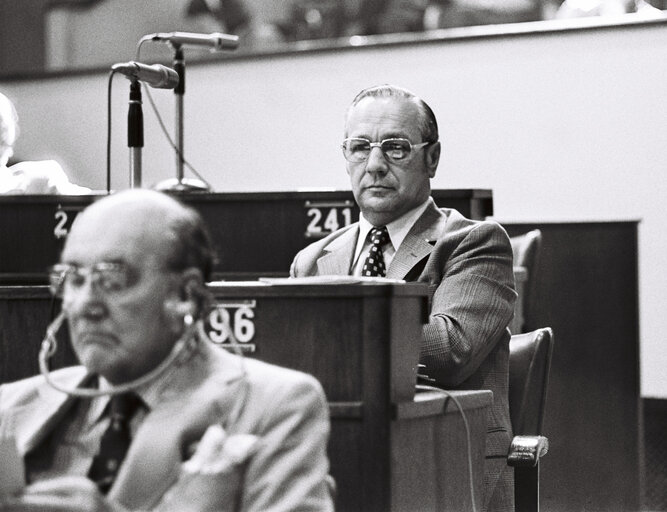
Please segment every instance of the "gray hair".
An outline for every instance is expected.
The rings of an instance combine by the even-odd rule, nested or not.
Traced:
[[[196,317],[202,317],[209,308],[212,302],[212,297],[205,283],[211,280],[213,268],[216,258],[211,238],[207,228],[200,214],[192,208],[181,204],[182,210],[176,215],[168,219],[168,227],[173,235],[172,242],[172,251],[166,258],[166,264],[171,270],[181,271],[190,268],[197,268],[201,273],[204,281],[202,285],[190,290],[192,297],[196,304]]]
[[[358,93],[347,110],[346,117],[346,123],[352,109],[362,100],[367,97],[378,98],[404,98],[414,102],[420,111],[419,127],[423,142],[437,142],[439,138],[437,122],[434,114],[432,110],[425,101],[410,91],[401,87],[388,84],[384,84],[367,88]]]

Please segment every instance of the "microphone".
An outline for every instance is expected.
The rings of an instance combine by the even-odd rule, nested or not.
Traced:
[[[130,79],[142,81],[155,88],[172,89],[178,85],[179,81],[179,77],[176,71],[163,65],[159,64],[148,65],[133,61],[125,62],[112,65],[112,70],[119,72],[123,74]]]
[[[185,45],[209,47],[211,51],[230,50],[235,50],[238,46],[238,36],[217,32],[209,34],[205,34],[182,32],[172,32],[168,33],[156,33],[145,37],[144,39],[149,39],[155,41],[161,41],[170,43],[175,46]]]

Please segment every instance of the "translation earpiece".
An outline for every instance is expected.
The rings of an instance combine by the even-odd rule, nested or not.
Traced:
[[[191,315],[194,313],[194,306],[191,300],[189,298],[185,300],[172,299],[168,299],[164,304],[165,311],[169,314],[175,316],[173,317],[181,318],[188,314]]]

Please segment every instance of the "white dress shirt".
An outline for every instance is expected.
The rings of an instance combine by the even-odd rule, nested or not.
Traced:
[[[385,268],[388,270],[395,254],[408,233],[415,223],[423,213],[430,202],[430,197],[425,202],[386,225],[390,241],[382,247],[385,264]],[[369,252],[371,244],[367,234],[375,227],[382,227],[372,225],[361,213],[359,220],[359,234],[355,250],[351,274],[357,276],[361,276],[364,262]]]

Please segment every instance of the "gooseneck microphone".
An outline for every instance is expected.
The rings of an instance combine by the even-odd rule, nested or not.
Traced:
[[[180,45],[207,47],[212,51],[229,50],[237,49],[239,42],[238,36],[217,32],[209,34],[204,34],[184,32],[171,32],[169,33],[157,33],[146,36],[142,39],[147,40],[160,41],[170,43],[175,46],[182,46]]]
[[[206,191],[210,190],[210,185],[202,181],[196,180],[185,180],[184,175],[184,116],[185,70],[184,47],[190,46],[208,50],[211,52],[237,49],[239,45],[239,36],[216,32],[207,34],[184,32],[162,32],[145,35],[141,38],[137,47],[137,60],[139,60],[139,54],[142,44],[149,41],[166,43],[170,45],[174,52],[173,66],[178,75],[179,83],[174,89],[176,104],[175,143],[177,176],[175,180],[164,180],[153,187],[159,190],[195,190]]]
[[[130,79],[144,82],[154,88],[173,89],[179,84],[179,77],[176,71],[163,65],[159,64],[149,65],[133,61],[128,61],[130,62],[114,64],[111,69],[124,75]]]

